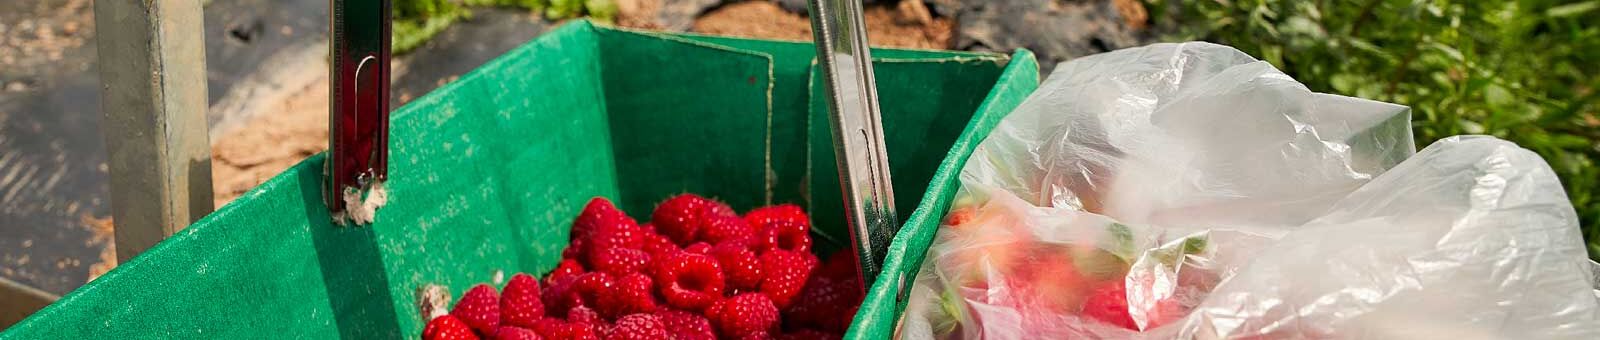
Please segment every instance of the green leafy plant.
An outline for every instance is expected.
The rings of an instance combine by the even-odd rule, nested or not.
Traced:
[[[455,22],[470,15],[469,11],[448,0],[398,0],[393,3],[393,14],[391,50],[396,54],[402,54],[417,48]]]
[[[394,5],[394,15],[392,48],[395,54],[405,53],[421,45],[458,20],[471,17],[471,12],[466,7],[501,7],[520,8],[542,13],[550,20],[563,20],[587,15],[597,21],[612,22],[619,11],[615,0],[411,0],[395,0]]]
[[[1154,24],[1167,40],[1206,40],[1230,45],[1270,62],[1315,90],[1409,105],[1413,110],[1415,136],[1419,147],[1453,135],[1482,134],[1508,139],[1540,154],[1556,170],[1579,216],[1591,258],[1600,258],[1600,168],[1594,163],[1600,159],[1600,71],[1600,0],[1579,1],[1537,0],[1371,0],[1347,1],[1233,0],[1146,0]]]

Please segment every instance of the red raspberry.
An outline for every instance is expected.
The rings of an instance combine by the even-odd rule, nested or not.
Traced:
[[[493,337],[494,340],[542,340],[541,336],[532,330],[518,327],[505,326],[501,326],[494,332]]]
[[[652,281],[649,276],[642,273],[633,273],[618,279],[610,294],[600,296],[598,303],[599,310],[602,314],[612,318],[638,313],[650,313],[655,311],[657,306],[652,293]]]
[[[594,252],[590,262],[596,270],[618,277],[643,270],[650,264],[651,256],[643,250],[620,248],[613,248]]]
[[[555,282],[568,278],[573,278],[585,272],[584,268],[577,260],[571,259],[563,259],[546,277],[544,281],[546,286],[553,286]]]
[[[726,299],[720,300],[707,309],[707,316],[718,328],[723,336],[736,338],[752,335],[758,335],[774,328],[780,319],[778,309],[769,298],[764,295],[756,293],[745,293]]]
[[[809,218],[801,208],[792,204],[783,204],[780,205],[764,207],[752,210],[746,213],[744,218],[750,225],[758,230],[765,229],[772,223],[783,221],[794,222],[802,225],[809,229],[811,225]]]
[[[591,334],[594,336],[603,336],[605,330],[612,326],[594,310],[584,306],[577,306],[569,310],[567,316],[568,322],[575,327],[585,329],[579,332]]]
[[[1113,325],[1129,329],[1137,330],[1137,326],[1130,314],[1126,296],[1126,290],[1122,282],[1105,284],[1090,294],[1083,303],[1081,315]]]
[[[711,245],[705,242],[696,242],[688,246],[683,249],[684,252],[704,255],[709,254],[712,247]]]
[[[617,218],[627,218],[627,216],[619,210],[608,200],[602,197],[595,197],[588,202],[573,223],[569,235],[571,239],[582,239],[589,238],[591,232],[595,230],[602,221],[607,220],[613,220]]]
[[[703,309],[721,297],[725,282],[720,269],[715,259],[707,255],[683,252],[656,263],[656,272],[655,281],[658,291],[669,306],[685,310],[696,311]]]
[[[502,328],[509,326],[531,328],[544,314],[544,306],[540,299],[539,285],[536,279],[529,275],[522,273],[514,274],[503,289],[500,301],[501,319]]]
[[[840,334],[825,332],[813,329],[801,329],[797,331],[781,334],[774,338],[778,340],[828,340],[841,339],[842,335]]]
[[[647,234],[643,240],[643,245],[641,249],[653,257],[662,257],[683,250],[664,236],[657,234]]]
[[[735,291],[754,291],[758,289],[763,277],[761,270],[761,262],[748,240],[730,240],[722,243],[712,248],[711,253],[718,261],[727,283],[728,288]]]
[[[833,321],[823,325],[826,329],[841,333],[845,332],[853,322],[855,317],[859,311],[859,304],[855,305],[852,305],[842,312],[835,315],[832,319]]]
[[[634,314],[621,317],[609,331],[606,337],[607,340],[649,340],[668,339],[669,337],[665,327],[657,316],[650,314]]]
[[[671,338],[677,340],[716,340],[717,337],[709,320],[703,316],[678,310],[663,310],[655,313],[661,320]]]
[[[653,223],[647,222],[640,225],[641,229],[647,234],[659,234]]]
[[[601,272],[590,272],[578,276],[564,296],[561,306],[569,308],[596,306],[600,297],[609,294],[615,285],[614,277]]]
[[[701,222],[702,211],[708,206],[712,205],[709,200],[694,194],[683,194],[671,198],[658,205],[652,215],[652,222],[660,233],[678,244],[687,244],[696,238]]]
[[[764,252],[771,249],[782,249],[790,251],[806,253],[811,251],[812,241],[807,225],[792,221],[781,220],[768,223],[768,225],[760,231],[758,249]]]
[[[858,265],[858,258],[854,251],[846,250],[837,251],[829,257],[821,269],[813,275],[825,276],[837,280],[842,280],[848,278],[855,278],[859,280]]]
[[[593,330],[593,326],[584,324],[569,322],[556,318],[544,318],[539,321],[533,330],[546,339],[553,340],[599,340]]]
[[[576,274],[557,277],[546,278],[549,282],[545,288],[541,290],[541,300],[545,305],[545,309],[549,312],[546,314],[559,313],[571,307],[567,303],[569,293],[572,289],[573,284],[581,274]]]
[[[817,262],[814,256],[809,253],[801,253],[778,249],[773,249],[761,255],[762,272],[765,276],[760,285],[760,291],[770,297],[774,303],[781,308],[787,307],[802,290]]]
[[[642,249],[647,253],[653,257],[663,257],[677,252],[681,250],[673,241],[662,235],[658,234],[645,234]]]
[[[562,260],[586,260],[586,248],[587,238],[578,238],[570,241],[566,248],[562,252]]]
[[[585,306],[574,306],[567,313],[567,318],[568,322],[590,325],[601,326],[607,325],[605,321],[599,313],[592,309]]]
[[[703,218],[705,222],[702,226],[699,240],[711,244],[718,244],[730,240],[738,240],[753,239],[756,234],[749,224],[744,220],[736,215],[713,215],[709,214]]]
[[[736,337],[735,340],[773,340],[774,338],[770,336],[770,333],[765,331],[756,332],[742,336]]]
[[[840,315],[854,313],[846,313],[850,307],[859,305],[861,301],[859,282],[852,277],[841,283],[829,277],[813,275],[802,292],[785,311],[785,325],[804,327],[812,327],[832,332],[843,332],[848,326],[848,319],[843,323],[839,323]]]
[[[623,216],[619,218],[602,220],[591,233],[591,237],[586,244],[588,255],[592,256],[604,250],[616,248],[635,249],[643,249],[645,231],[629,218]]]
[[[500,312],[499,296],[493,287],[486,284],[478,284],[465,293],[455,307],[451,310],[450,314],[458,318],[473,329],[483,334],[491,334],[499,325],[501,319]]]
[[[452,315],[442,315],[428,322],[424,328],[422,338],[425,340],[474,340],[478,339],[473,330],[465,323],[460,319]]]

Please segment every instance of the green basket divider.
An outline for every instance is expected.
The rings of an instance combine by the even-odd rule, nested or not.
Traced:
[[[457,296],[472,285],[518,272],[543,273],[554,267],[567,242],[569,224],[590,197],[605,195],[635,217],[646,218],[655,203],[676,193],[693,192],[714,196],[742,211],[765,204],[798,203],[813,213],[821,250],[848,247],[830,142],[813,70],[813,46],[801,43],[627,31],[579,21],[561,26],[397,110],[392,114],[389,199],[372,227],[334,227],[321,200],[323,155],[315,155],[2,333],[0,339],[345,338],[417,338],[424,324],[415,305],[417,289],[428,284],[442,284]],[[877,50],[877,73],[897,197],[908,224],[896,240],[881,281],[912,276],[954,190],[960,164],[987,131],[1037,85],[1036,63],[1026,50],[1010,56],[957,52]],[[889,337],[898,314],[894,290],[874,287],[851,332],[855,336]]]

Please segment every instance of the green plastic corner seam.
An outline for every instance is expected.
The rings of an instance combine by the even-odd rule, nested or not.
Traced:
[[[763,174],[764,180],[763,201],[765,205],[773,205],[776,182],[776,171],[772,164],[772,148],[774,105],[773,93],[776,85],[775,66],[775,58],[772,54],[754,50],[742,49],[731,46],[684,38],[679,35],[648,31],[620,28],[614,26],[601,24],[599,28],[603,34],[612,33],[630,34],[651,37],[684,44],[695,47],[706,48],[721,51],[758,56],[765,59],[767,68],[767,79],[765,93],[765,116],[766,120],[764,142],[764,155]]]
[[[977,116],[972,119],[947,153],[947,161],[941,164],[917,208],[895,236],[888,253],[902,256],[888,256],[884,261],[884,271],[876,278],[844,337],[846,339],[887,339],[893,337],[906,304],[905,298],[908,291],[905,285],[908,276],[913,280],[923,261],[927,247],[936,233],[939,221],[947,211],[959,185],[959,173],[974,150],[997,124],[1033,90],[1031,88],[1012,99],[1009,95],[1012,84],[1019,81],[1036,86],[1038,82],[1037,63],[1033,54],[1025,49],[1018,49],[1012,55],[1001,76],[976,111]],[[997,113],[989,113],[993,110],[1004,110]],[[888,287],[891,283],[895,286],[891,291]],[[884,311],[890,305],[893,309]]]

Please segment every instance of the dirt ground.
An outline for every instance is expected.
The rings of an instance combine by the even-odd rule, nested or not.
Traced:
[[[705,14],[696,20],[692,30],[700,33],[787,40],[812,40],[810,21],[806,16],[786,11],[774,3],[762,1],[751,1],[727,5]],[[867,8],[865,15],[867,21],[869,41],[873,46],[881,46],[928,49],[949,49],[954,23],[948,18],[934,18],[921,1],[903,1],[897,6],[871,6]]]

